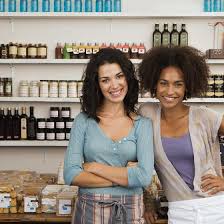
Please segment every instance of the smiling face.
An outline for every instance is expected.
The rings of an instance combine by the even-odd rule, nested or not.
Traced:
[[[183,101],[186,89],[185,83],[184,80],[184,76],[180,69],[170,66],[162,70],[161,74],[156,86],[156,96],[159,100],[161,104],[162,107],[165,108],[169,109],[177,107],[178,105],[182,105],[182,101]]]
[[[111,64],[107,63],[108,64],[101,65],[98,70],[98,74],[99,86],[104,97],[104,103],[110,102],[111,103],[119,103],[123,102],[128,90],[128,86],[126,78],[121,68],[118,64],[114,63]]]

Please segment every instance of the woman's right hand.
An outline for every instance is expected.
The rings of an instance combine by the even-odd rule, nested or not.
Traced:
[[[146,222],[146,224],[151,224],[156,223],[157,218],[158,216],[156,212],[152,210],[148,211],[150,210],[146,210],[144,213],[144,217]]]
[[[136,167],[138,164],[138,162],[134,162],[130,161],[128,162],[126,167]]]

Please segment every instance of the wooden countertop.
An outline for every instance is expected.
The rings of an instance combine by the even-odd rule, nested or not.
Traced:
[[[71,217],[69,216],[57,216],[54,214],[43,214],[45,213],[39,214],[31,214],[25,213],[23,214],[0,214],[0,223],[22,223],[31,222],[35,222],[52,223],[50,222],[59,223],[70,223],[71,221]],[[158,224],[167,224],[167,220],[159,220],[155,223]]]

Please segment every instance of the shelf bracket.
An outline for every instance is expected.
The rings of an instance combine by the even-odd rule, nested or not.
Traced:
[[[11,31],[13,34],[14,30],[14,19],[12,18],[10,18],[9,22],[11,26]]]

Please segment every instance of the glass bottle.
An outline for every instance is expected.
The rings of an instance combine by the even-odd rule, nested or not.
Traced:
[[[22,140],[26,140],[27,138],[27,120],[26,107],[22,107],[22,113],[20,117],[21,137]]]
[[[30,106],[30,115],[27,120],[27,138],[30,140],[35,140],[36,138],[36,126],[37,124],[36,119],[34,115],[34,107],[32,106]]]
[[[105,0],[104,3],[104,12],[112,12],[112,1],[110,0]]]
[[[7,114],[5,118],[6,118],[5,121],[5,138],[6,140],[10,140],[12,139],[13,131],[13,124],[12,120],[13,120],[11,112],[11,108],[8,108],[7,110]]]
[[[103,12],[103,0],[96,0],[96,4],[95,9],[96,12]]]
[[[121,12],[121,0],[114,0],[114,12]]]
[[[38,12],[39,10],[38,4],[38,0],[31,0],[31,12]]]
[[[77,12],[82,12],[82,0],[74,0],[74,11]]]
[[[20,12],[28,12],[28,1],[26,0],[20,0]]]
[[[168,30],[168,25],[166,22],[164,25],[164,29],[162,33],[162,45],[165,46],[169,46],[170,44],[170,32]]]
[[[170,41],[173,46],[178,46],[179,44],[179,32],[177,30],[177,24],[173,24],[173,29],[170,34],[171,40]]]
[[[16,0],[9,0],[8,3],[8,12],[16,12]]]
[[[71,12],[72,10],[71,0],[64,0],[64,12]]]
[[[60,12],[62,11],[61,7],[62,9],[61,4],[61,0],[54,0],[54,12]]]
[[[5,138],[5,121],[6,119],[4,113],[4,108],[1,108],[0,111],[0,140],[4,140]]]
[[[182,24],[180,33],[179,34],[179,45],[182,46],[188,46],[188,32],[186,30],[186,24]]]
[[[0,12],[5,12],[5,0],[0,0]]]
[[[85,12],[92,12],[92,0],[85,0]]]
[[[62,47],[61,43],[57,43],[57,45],[55,49],[55,58],[58,59],[62,59]]]
[[[50,0],[42,0],[42,12],[50,12]]]
[[[18,108],[15,108],[14,114],[12,118],[13,129],[12,132],[12,136],[14,140],[19,140],[21,136],[21,132],[20,134],[21,129],[20,124],[21,126],[19,112],[18,113]]]
[[[153,47],[157,47],[161,46],[162,38],[161,33],[159,29],[159,24],[155,24],[155,29],[153,33]]]

